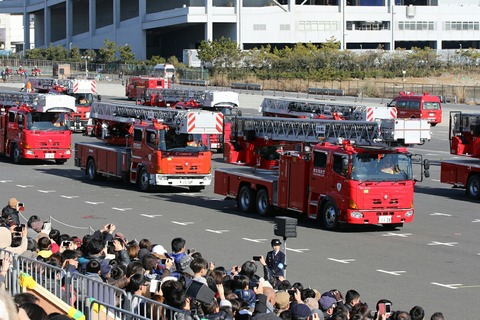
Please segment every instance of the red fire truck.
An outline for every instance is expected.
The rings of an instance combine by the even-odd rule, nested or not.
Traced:
[[[69,115],[70,125],[70,129],[75,132],[84,132],[89,119],[89,114],[91,106],[94,101],[101,101],[101,96],[97,92],[97,83],[95,80],[81,79],[67,79],[65,80],[57,80],[57,90],[59,90],[63,93],[71,96],[75,98],[75,103],[77,108],[76,112]]]
[[[230,91],[193,90],[169,89],[147,89],[147,93],[145,96],[144,104],[147,105],[165,107],[188,110],[189,109],[197,109],[220,112],[226,117],[235,116],[240,114],[238,93]],[[223,149],[224,136],[223,135],[212,135],[209,137],[210,143],[210,148],[220,153]],[[224,133],[228,135],[230,131],[228,122],[225,122]]]
[[[29,78],[28,80],[31,84],[31,88],[33,92],[40,93],[49,93],[54,85],[55,85],[57,81],[58,80],[54,78],[42,77],[37,77],[33,78]]]
[[[126,97],[130,100],[143,100],[145,96],[148,89],[161,89],[170,87],[170,83],[169,79],[144,76],[137,76],[128,78],[125,89],[126,89]]]
[[[422,95],[416,95],[411,92],[400,92],[400,95],[392,100],[389,104],[390,107],[396,107],[399,118],[417,118],[429,120],[432,126],[435,126],[442,121],[442,110],[440,98],[437,96],[431,95],[427,92]]]
[[[102,176],[120,178],[135,184],[143,191],[147,191],[156,186],[180,186],[187,187],[193,191],[199,191],[211,184],[211,151],[201,143],[202,135],[217,134],[222,132],[223,122],[223,116],[219,113],[197,110],[178,110],[163,108],[104,103],[93,103],[90,115],[96,123],[94,133],[104,141],[76,143],[75,148],[75,165],[83,169],[90,180],[94,180]]]
[[[459,111],[452,111],[450,114],[449,128],[450,154],[465,156],[463,159],[450,159],[441,161],[441,173],[440,182],[453,185],[456,188],[461,188],[466,189],[467,196],[473,199],[480,199],[480,163],[478,159],[480,158],[480,113],[463,113]]]
[[[8,156],[13,163],[19,163],[24,159],[31,159],[54,160],[59,164],[66,162],[71,156],[71,131],[67,128],[66,115],[75,111],[74,98],[62,95],[10,92],[0,92],[0,154]]]
[[[259,161],[253,161],[253,166],[216,169],[215,174],[214,192],[237,200],[238,207],[242,212],[255,211],[261,215],[265,215],[275,208],[288,209],[321,222],[326,229],[331,230],[337,229],[340,223],[349,224],[381,224],[388,228],[395,228],[412,221],[414,217],[413,198],[415,181],[413,171],[412,158],[418,159],[422,166],[421,181],[428,172],[420,155],[413,155],[407,151],[406,145],[423,143],[430,138],[430,125],[426,120],[414,119],[386,119],[379,122],[277,118],[266,117],[250,118],[239,117],[234,119],[234,134],[239,147],[259,140],[284,141],[290,144],[290,149],[278,153],[278,167],[268,170],[256,168]],[[254,154],[257,160],[262,155]]]

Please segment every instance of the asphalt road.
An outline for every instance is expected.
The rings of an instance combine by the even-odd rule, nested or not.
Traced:
[[[424,145],[413,148],[412,152],[422,154],[432,161],[431,177],[417,184],[415,198],[416,216],[414,222],[392,232],[376,226],[347,227],[338,232],[324,231],[311,221],[300,219],[297,229],[298,238],[287,239],[287,278],[292,282],[299,282],[323,292],[335,288],[344,293],[353,288],[360,292],[362,300],[374,307],[377,300],[384,298],[392,300],[394,310],[408,310],[416,304],[424,307],[428,319],[433,312],[442,311],[446,319],[478,319],[477,303],[480,296],[480,278],[475,270],[480,258],[478,228],[480,221],[477,202],[467,199],[463,190],[453,189],[439,182],[440,172],[439,161],[451,157],[448,151],[448,110],[472,111],[475,107],[446,105],[444,109],[444,123],[432,129],[434,139]],[[160,189],[150,193],[139,192],[133,186],[117,181],[92,182],[69,160],[64,166],[49,162],[14,165],[6,161],[0,162],[0,192],[5,203],[13,195],[25,204],[25,217],[35,214],[46,220],[52,219],[53,227],[73,235],[84,235],[90,228],[97,229],[111,222],[129,239],[147,238],[168,248],[171,240],[179,236],[187,239],[187,246],[201,252],[206,259],[227,267],[248,261],[255,255],[266,254],[273,234],[273,217],[266,218],[239,213],[234,202],[214,194],[212,185],[199,194],[180,188]],[[242,95],[241,102],[248,105],[244,114],[253,114],[262,96]],[[213,168],[225,166],[220,155],[214,155]],[[75,133],[74,141],[91,139]],[[295,216],[292,212],[278,214]],[[104,95],[105,100],[112,98]]]

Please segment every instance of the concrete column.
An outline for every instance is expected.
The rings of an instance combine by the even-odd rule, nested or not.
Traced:
[[[51,11],[47,4],[47,1],[45,1],[44,10],[44,36],[45,38],[44,42],[45,47],[48,47],[50,45],[51,41]]]
[[[243,43],[241,25],[242,27],[242,16],[243,4],[243,0],[237,0],[235,1],[236,21],[236,35],[237,43],[241,51],[242,49],[243,51]]]
[[[96,0],[89,0],[89,18],[90,16],[89,25],[89,31],[90,37],[94,36],[96,31]]]
[[[140,50],[142,56],[138,56],[136,57],[137,59],[146,60],[146,49],[147,43],[146,36],[146,32],[147,31],[142,28],[141,37],[141,48],[145,48],[142,50]],[[139,14],[140,26],[143,24],[141,22],[145,20],[146,10],[146,0],[139,0]]]
[[[73,5],[72,0],[66,0],[66,46],[67,50],[70,50],[70,43],[72,42],[73,32]]]
[[[120,0],[114,0],[113,3],[113,26],[114,30],[113,31],[114,39],[111,39],[111,41],[115,41],[116,43],[116,38],[117,30],[119,26],[120,22],[120,10],[121,6]]]
[[[205,25],[205,36],[206,40],[209,40],[213,41],[213,24],[211,15],[212,9],[212,0],[206,0],[206,5],[205,9],[206,11],[207,21]]]
[[[29,14],[26,9],[26,1],[24,1],[23,23],[24,29],[24,47],[23,49],[24,51],[30,49],[30,23]]]

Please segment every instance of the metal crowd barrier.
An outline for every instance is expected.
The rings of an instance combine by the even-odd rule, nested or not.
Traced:
[[[120,320],[118,319],[139,320],[150,319],[154,320],[175,319],[182,315],[182,319],[190,319],[189,313],[139,295],[129,295],[122,289],[94,279],[84,274],[67,272],[63,269],[38,260],[28,258],[0,249],[0,259],[8,255],[12,257],[11,268],[6,272],[5,289],[13,295],[23,292],[20,283],[20,275],[25,272],[38,284],[57,297],[74,309],[84,313],[88,320],[105,319]]]

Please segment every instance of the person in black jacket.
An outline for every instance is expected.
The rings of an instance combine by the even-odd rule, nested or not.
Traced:
[[[20,225],[19,214],[19,204],[18,200],[14,198],[10,198],[8,202],[8,205],[3,208],[2,211],[2,217],[8,221],[9,220],[16,225]]]

